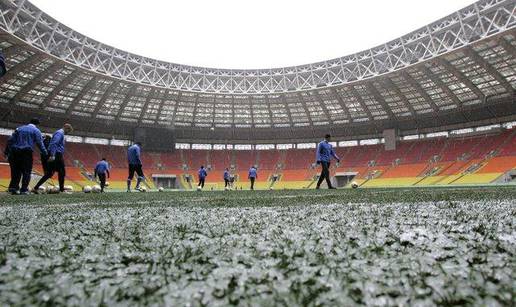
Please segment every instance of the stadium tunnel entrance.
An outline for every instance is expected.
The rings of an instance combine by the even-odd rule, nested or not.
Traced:
[[[358,172],[340,172],[335,174],[335,178],[336,186],[339,187],[344,187],[352,182],[354,179],[358,174]]]
[[[516,169],[515,169],[508,171],[495,180],[494,182],[499,183],[512,183],[516,182]]]
[[[161,187],[167,189],[173,189],[178,188],[177,184],[176,183],[176,175],[162,174],[152,174],[152,179],[156,187]]]

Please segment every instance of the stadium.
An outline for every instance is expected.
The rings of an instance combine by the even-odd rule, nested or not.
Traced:
[[[51,134],[70,122],[74,131],[66,135],[66,152],[62,155],[67,193],[60,193],[55,177],[43,186],[59,195],[0,195],[0,301],[2,305],[341,305],[511,305],[514,301],[516,183],[516,1],[512,0],[481,0],[406,35],[364,51],[316,63],[270,69],[224,69],[182,65],[134,54],[92,39],[63,24],[26,0],[0,0],[0,50],[5,60],[5,74],[0,79],[0,146],[7,149],[18,128],[37,118],[41,132]],[[129,145],[141,144],[141,162],[145,176],[141,188],[126,194]],[[327,190],[328,183],[320,183],[321,165],[315,155],[327,133],[338,161],[329,162],[329,183],[338,189]],[[110,165],[107,193],[97,193],[96,163],[104,157]],[[0,188],[4,191],[11,189],[12,160],[0,157]],[[34,150],[30,189],[46,174],[39,150]],[[199,166],[204,166],[208,175],[202,189],[197,183]],[[257,168],[255,191],[250,191],[250,166]],[[228,187],[223,174],[227,168],[232,184]]]

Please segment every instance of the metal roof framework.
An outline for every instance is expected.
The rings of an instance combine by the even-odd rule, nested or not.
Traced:
[[[512,0],[482,0],[405,36],[369,50],[332,60],[293,67],[256,70],[231,70],[196,67],[163,62],[139,56],[108,46],[84,36],[61,24],[25,0],[0,0],[0,49],[6,54],[8,73],[0,81],[0,109],[7,111],[1,119],[14,121],[22,118],[14,112],[21,109],[28,114],[43,114],[64,120],[69,119],[109,132],[117,127],[159,127],[176,129],[179,139],[259,140],[312,139],[327,130],[339,135],[380,133],[385,128],[415,129],[476,120],[486,120],[515,115],[516,61],[516,2]]]

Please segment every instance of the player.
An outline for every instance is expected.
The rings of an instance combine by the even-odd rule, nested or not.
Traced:
[[[14,142],[15,138],[15,130],[8,139],[4,150],[4,155],[9,164],[10,168],[10,178],[13,178],[14,174],[14,164],[12,159],[12,146]]]
[[[101,161],[97,162],[94,172],[94,178],[96,179],[98,175],[98,177],[100,182],[101,192],[102,193],[104,192],[104,188],[106,184],[106,175],[108,179],[110,177],[109,166],[105,158],[102,158]]]
[[[199,180],[198,187],[203,188],[204,188],[205,180],[206,176],[207,178],[207,174],[206,170],[202,164],[199,170],[198,169],[198,174]]]
[[[5,62],[5,58],[2,52],[0,50],[0,77],[1,77],[5,75],[7,71]]]
[[[135,171],[137,174],[137,180],[135,190],[140,190],[140,186],[141,182],[145,179],[144,174],[142,168],[141,153],[141,149],[142,145],[140,142],[136,142],[136,143],[128,148],[127,158],[128,156],[129,173],[127,181],[127,192],[130,192],[131,188],[131,184]]]
[[[54,175],[55,171],[58,173],[59,191],[64,193],[64,185],[66,173],[65,162],[64,158],[65,148],[65,135],[73,132],[73,128],[71,124],[65,123],[62,128],[58,130],[53,134],[49,144],[48,172],[40,179],[36,185],[33,190],[34,193],[38,193],[39,187]]]
[[[49,156],[48,155],[44,155],[41,153],[40,155],[42,167],[43,169],[43,174],[47,174],[51,172],[50,165],[50,164],[48,161]],[[45,134],[43,137],[43,143],[48,153],[49,151],[49,147],[52,135]]]
[[[8,190],[13,195],[21,194],[26,195],[30,194],[28,188],[31,177],[33,162],[33,149],[35,144],[37,145],[42,155],[46,156],[47,152],[43,144],[41,131],[36,127],[40,123],[38,119],[32,119],[29,124],[17,128],[8,141],[8,157],[11,167],[11,179]],[[20,179],[22,180],[21,189],[19,189]]]
[[[257,178],[257,170],[255,166],[251,166],[250,170],[249,168],[248,179],[250,180],[251,184],[250,190],[254,190],[254,185],[255,181]]]
[[[235,185],[234,186],[235,179],[235,175],[230,175],[230,180],[229,178],[230,184],[230,188],[231,188],[233,189]]]
[[[225,184],[225,188],[229,188],[231,187],[230,184],[230,173],[228,168],[226,168],[224,172],[223,177]]]
[[[326,134],[325,139],[318,144],[316,152],[316,163],[321,165],[322,168],[320,176],[315,189],[319,189],[321,184],[323,180],[326,180],[327,185],[329,189],[336,189],[332,185],[330,179],[330,174],[329,169],[330,165],[331,157],[335,158],[340,163],[340,158],[336,155],[330,143],[331,138],[331,134]]]

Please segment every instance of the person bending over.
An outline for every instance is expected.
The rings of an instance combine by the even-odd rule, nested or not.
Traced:
[[[48,172],[42,177],[36,185],[33,190],[34,193],[38,193],[39,187],[43,184],[54,175],[55,171],[58,173],[59,191],[64,193],[64,185],[66,173],[65,162],[64,158],[65,148],[65,135],[70,133],[73,131],[73,127],[69,124],[64,124],[62,128],[58,130],[53,134],[48,146],[49,150],[49,155],[47,168]]]
[[[140,142],[136,142],[136,143],[128,148],[127,158],[128,156],[129,173],[127,181],[127,192],[130,192],[131,188],[131,183],[134,177],[134,173],[137,172],[137,180],[135,189],[139,191],[141,182],[145,179],[144,174],[142,168],[141,153],[141,149],[142,145]]]
[[[110,177],[109,169],[109,165],[104,157],[103,159],[102,157],[101,161],[97,162],[94,172],[94,176],[95,180],[98,176],[100,182],[101,192],[103,194],[104,190],[106,183],[106,178]]]
[[[6,151],[11,168],[11,179],[8,190],[12,194],[30,194],[28,187],[30,182],[33,164],[33,151],[34,145],[37,145],[42,155],[46,157],[47,151],[43,144],[41,131],[35,126],[39,125],[39,119],[32,119],[29,124],[18,127],[8,140]],[[20,179],[22,180],[21,189],[19,189]]]

